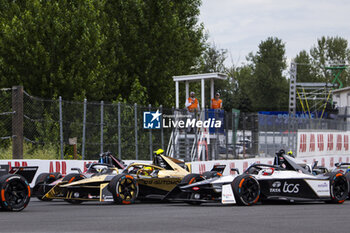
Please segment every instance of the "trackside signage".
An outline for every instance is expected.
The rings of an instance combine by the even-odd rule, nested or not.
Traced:
[[[349,155],[350,151],[349,144],[350,132],[333,131],[321,132],[315,131],[299,130],[298,133],[297,157],[306,157],[328,155]]]
[[[207,128],[221,128],[223,122],[214,118],[209,118],[205,120],[200,120],[190,114],[188,115],[180,115],[182,114],[174,115],[167,115],[160,113],[158,109],[157,111],[153,111],[143,112],[143,129],[151,129],[170,128]]]

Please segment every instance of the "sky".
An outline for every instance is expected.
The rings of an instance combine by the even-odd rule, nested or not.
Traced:
[[[225,63],[226,66],[238,66],[246,61],[246,56],[251,52],[256,53],[258,46],[261,41],[265,41],[268,37],[276,37],[282,40],[285,44],[287,62],[289,63],[300,51],[305,50],[309,52],[312,47],[316,45],[318,39],[324,36],[340,36],[350,42],[350,0],[202,0],[201,12],[198,20],[203,23],[206,30],[209,34],[209,42],[214,43],[218,49],[228,49],[228,57]]]

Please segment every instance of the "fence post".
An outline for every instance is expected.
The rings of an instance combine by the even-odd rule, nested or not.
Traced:
[[[161,128],[161,146],[163,150],[165,150],[164,145],[164,138],[163,125]],[[160,111],[163,115],[163,107],[164,106],[160,105]],[[162,117],[161,119],[163,119]]]
[[[246,147],[245,138],[246,122],[246,113],[242,113],[243,118],[242,116],[243,122],[242,121],[243,130],[242,134],[243,136],[243,158],[246,158]]]
[[[149,143],[150,149],[149,147],[150,151],[150,160],[152,160],[152,153],[153,149],[152,140],[152,129],[149,129]],[[149,111],[151,111],[151,104],[149,104]]]
[[[63,148],[64,144],[63,137],[63,125],[62,108],[62,98],[63,97],[59,96],[59,116],[60,132],[60,152],[61,160],[65,159],[64,158]]]
[[[171,129],[173,130],[172,137],[173,150],[173,154],[172,157],[175,158],[176,158],[176,149],[175,140],[175,136],[176,128]],[[175,111],[173,106],[172,110],[174,117],[175,115]],[[177,117],[173,118],[176,119],[176,118]],[[167,155],[170,156],[172,155]]]
[[[224,111],[225,122],[225,126],[226,132],[224,133],[226,133],[225,137],[226,145],[226,161],[228,158],[228,138],[229,126],[228,121],[229,123],[229,112]],[[231,113],[232,115],[232,112]],[[233,135],[233,132],[232,133]]]
[[[236,140],[237,142],[236,133],[236,123],[235,125],[236,121],[236,113],[233,113],[233,111],[231,111],[232,115],[232,138],[233,154],[233,158],[237,158],[238,157],[236,151]],[[239,117],[238,120],[239,122]]]
[[[118,104],[118,153],[120,161],[122,159],[121,156],[121,113],[120,115],[121,105],[119,101]]]
[[[135,102],[134,107],[134,114],[135,130],[135,150],[136,160],[138,160],[138,134],[137,130],[138,132],[137,119],[137,105]]]
[[[85,158],[85,145],[86,129],[86,118],[87,104],[87,100],[85,97],[84,101],[83,114],[83,128],[82,145],[82,160],[86,159]]]
[[[102,155],[103,151],[103,131],[104,117],[103,119],[104,113],[104,101],[101,101],[101,117],[100,132],[100,152]]]
[[[13,159],[23,159],[23,86],[15,86],[13,87],[12,88],[12,111],[14,112],[12,115],[12,147]]]
[[[253,118],[252,122],[253,122],[252,138],[251,142],[252,152],[253,155],[260,155],[259,152],[259,115],[260,114],[256,113],[254,115],[253,113]]]

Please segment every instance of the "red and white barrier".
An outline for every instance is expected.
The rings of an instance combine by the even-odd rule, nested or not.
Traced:
[[[349,144],[350,132],[328,131],[300,130],[298,132],[297,156],[300,158],[303,157],[325,156],[346,155],[350,155]]]

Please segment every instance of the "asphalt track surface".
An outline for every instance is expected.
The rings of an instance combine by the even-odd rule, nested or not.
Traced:
[[[42,202],[33,198],[28,206],[23,212],[0,212],[0,232],[120,232],[153,232],[189,232],[193,233],[200,232],[224,232],[251,233],[256,232],[263,233],[278,232],[295,233],[299,232],[308,233],[350,232],[350,201],[338,205],[318,203],[314,204],[263,204],[247,207],[241,207],[232,205],[206,204],[199,206],[192,206],[180,203],[164,203],[160,204],[150,203],[143,203],[121,206],[108,203],[101,204],[93,202],[76,205],[69,204],[62,201]]]

